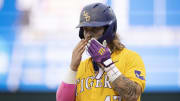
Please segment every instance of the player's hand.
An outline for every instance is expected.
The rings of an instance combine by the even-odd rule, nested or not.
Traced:
[[[72,57],[70,67],[73,71],[77,71],[79,65],[81,61],[82,55],[83,51],[84,52],[86,44],[87,46],[88,41],[83,39],[77,44],[77,45],[74,49],[72,55]]]
[[[97,63],[99,63],[103,65],[105,66],[103,67],[108,67],[112,64],[113,64],[112,60],[111,59],[111,54],[110,49],[106,46],[104,46],[95,39],[93,37],[90,41],[89,39],[88,45],[87,48],[88,46],[88,51],[91,56],[94,62],[95,61]]]

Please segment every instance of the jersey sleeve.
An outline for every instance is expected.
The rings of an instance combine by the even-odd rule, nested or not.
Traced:
[[[78,78],[82,77],[83,74],[85,70],[84,65],[85,67],[85,61],[81,61],[79,66],[78,69],[76,77],[76,79],[80,79]]]
[[[145,88],[145,84],[146,82],[145,80],[146,76],[145,67],[142,59],[138,54],[134,52],[133,54],[129,54],[126,65],[127,68],[125,73],[124,75],[131,80],[137,83],[141,86],[142,90],[142,92],[143,92]]]
[[[76,78],[77,79],[81,78],[84,74],[85,76],[86,70],[87,65],[89,65],[91,61],[91,58],[89,58],[85,60],[80,62],[80,65],[79,65],[77,73]]]

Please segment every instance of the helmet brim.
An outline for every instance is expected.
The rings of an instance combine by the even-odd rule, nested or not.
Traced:
[[[108,22],[87,22],[81,23],[75,28],[86,27],[98,27],[105,26],[109,24],[109,20]]]

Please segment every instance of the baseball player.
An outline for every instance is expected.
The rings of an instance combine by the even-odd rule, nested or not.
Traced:
[[[120,41],[116,33],[117,24],[116,17],[111,7],[101,3],[93,3],[85,6],[81,12],[80,19],[80,24],[76,27],[80,28],[79,32],[79,36],[81,40],[74,49],[72,54],[72,58],[69,70],[66,77],[58,88],[56,97],[57,101],[140,101],[140,97],[144,90],[145,86],[145,76],[146,78],[145,68],[144,64],[141,58],[137,53],[126,48]],[[81,62],[82,53],[87,50],[91,57]]]

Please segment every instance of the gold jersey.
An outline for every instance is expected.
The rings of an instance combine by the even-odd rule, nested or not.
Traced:
[[[118,93],[114,91],[112,87],[106,72],[105,71],[100,80],[95,79],[95,73],[93,65],[92,60],[93,59],[89,58],[79,64],[81,65],[79,66],[76,78],[77,80],[76,101],[124,101],[126,100],[122,99],[120,95],[118,95]],[[121,51],[116,51],[112,53],[111,57],[113,61],[114,61],[116,66],[123,75],[133,81],[137,83],[141,86],[143,93],[145,86],[145,76],[146,78],[145,68],[144,64],[140,56],[135,52],[125,48]],[[139,96],[138,101],[140,101],[140,97]]]

